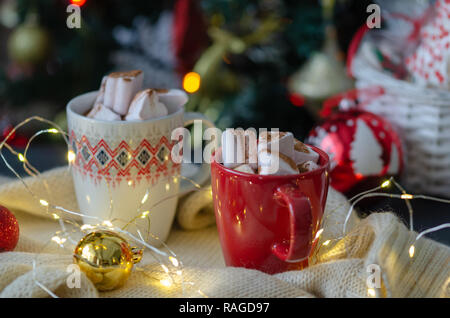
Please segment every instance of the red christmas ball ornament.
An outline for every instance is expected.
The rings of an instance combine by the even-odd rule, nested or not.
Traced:
[[[340,110],[327,116],[323,123],[315,127],[310,133],[307,142],[324,150],[329,154],[331,162],[331,170],[330,175],[331,185],[337,190],[350,195],[356,194],[381,184],[387,178],[400,175],[403,167],[403,153],[400,138],[387,120],[370,112],[358,108],[354,100],[344,98],[339,101]],[[326,106],[324,110],[328,110],[331,108]]]
[[[8,251],[12,251],[16,246],[19,239],[19,226],[17,220],[13,214],[6,208],[0,205],[0,252]]]

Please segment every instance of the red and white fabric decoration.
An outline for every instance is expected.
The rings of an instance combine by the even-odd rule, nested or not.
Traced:
[[[421,41],[417,49],[411,56],[406,59],[406,65],[414,80],[418,84],[422,86],[432,86],[444,88],[450,88],[450,81],[448,64],[450,57],[450,0],[438,0],[435,5],[435,12],[433,18],[422,28],[420,36]]]

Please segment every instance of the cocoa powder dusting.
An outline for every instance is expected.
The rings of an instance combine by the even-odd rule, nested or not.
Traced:
[[[119,72],[113,72],[108,75],[108,76],[113,78],[128,77],[136,77],[142,73],[142,71],[140,70],[131,70],[133,71]]]
[[[300,173],[304,173],[309,171],[305,164],[306,163],[302,163],[302,164],[297,165],[297,167]]]
[[[284,153],[279,153],[279,155],[280,159],[284,160],[293,170],[298,170],[298,168],[294,161],[289,157],[283,154]]]
[[[295,139],[294,150],[297,151],[305,153],[310,153],[310,152],[306,145],[299,141]]]

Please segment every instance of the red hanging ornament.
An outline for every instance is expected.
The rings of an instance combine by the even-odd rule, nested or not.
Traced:
[[[377,115],[361,109],[361,91],[355,90],[335,97],[326,102],[322,114],[328,115],[323,123],[314,128],[310,133],[307,142],[324,150],[330,155],[331,163],[331,185],[337,190],[350,195],[355,194],[381,184],[387,177],[400,175],[403,167],[403,155],[400,138],[388,121]],[[366,97],[372,94],[380,94],[384,93],[376,88],[364,91]],[[340,111],[332,114],[331,110],[338,102]],[[358,106],[358,98],[360,103]]]
[[[0,206],[0,252],[8,251],[12,251],[16,246],[19,239],[19,226],[17,220],[13,214],[9,210],[2,206]]]
[[[206,23],[201,9],[197,0],[177,0],[174,7],[173,19],[174,23],[173,28],[173,44],[178,66],[178,72],[181,74],[191,71],[195,63],[200,56],[208,42],[208,38],[206,30]]]

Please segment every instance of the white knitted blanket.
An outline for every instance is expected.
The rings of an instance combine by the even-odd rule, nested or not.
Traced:
[[[160,267],[150,261],[139,266],[145,270],[134,270],[126,285],[115,291],[99,293],[88,279],[82,274],[81,288],[67,288],[66,279],[70,273],[66,272],[66,266],[72,263],[72,257],[47,244],[59,227],[57,221],[42,217],[45,211],[28,193],[20,182],[0,179],[0,203],[16,213],[20,227],[20,240],[14,252],[0,253],[0,297],[49,297],[48,293],[35,284],[35,279],[59,297],[202,297],[198,292],[210,297],[367,297],[375,295],[381,297],[450,297],[450,248],[424,237],[415,243],[415,256],[410,258],[408,251],[417,234],[409,231],[392,213],[374,213],[362,221],[354,217],[350,220],[349,233],[341,239],[342,227],[349,205],[342,195],[330,189],[323,225],[324,230],[314,264],[303,271],[293,271],[275,275],[268,275],[258,271],[239,268],[228,268],[224,265],[215,225],[192,231],[181,230],[178,224],[174,226],[167,243],[183,262],[185,279],[194,283],[195,288],[184,290],[179,285],[170,288],[164,287],[148,273],[158,273]],[[77,210],[71,176],[64,167],[44,173],[39,179],[27,179],[28,184],[37,193],[44,193],[43,180],[53,189],[51,201],[68,209]],[[184,207],[191,207],[195,212],[182,212],[178,217],[184,228],[197,228],[207,225],[212,218],[204,210],[200,226],[193,221],[200,207],[209,205],[204,203],[195,205],[192,201]],[[367,279],[371,273],[372,264],[379,265],[381,282],[380,287],[369,290]],[[33,260],[37,263],[36,271],[31,268]],[[332,240],[327,246],[322,245],[327,240]]]

